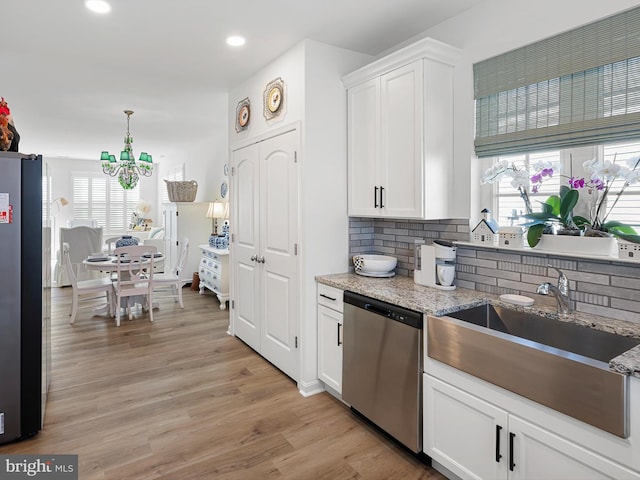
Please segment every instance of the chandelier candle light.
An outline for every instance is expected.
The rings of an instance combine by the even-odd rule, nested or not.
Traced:
[[[125,189],[133,189],[137,185],[140,176],[150,177],[153,171],[152,156],[143,151],[137,163],[135,159],[132,148],[133,139],[129,130],[129,125],[130,117],[134,112],[131,110],[123,110],[127,117],[127,130],[124,139],[124,148],[120,155],[120,159],[118,163],[114,155],[110,155],[108,151],[102,151],[101,157],[103,172],[113,177],[117,176],[120,184]]]

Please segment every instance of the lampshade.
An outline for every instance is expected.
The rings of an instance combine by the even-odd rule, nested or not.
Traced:
[[[228,218],[228,203],[216,202],[210,202],[208,210],[206,216],[208,218],[220,219],[224,219]]]

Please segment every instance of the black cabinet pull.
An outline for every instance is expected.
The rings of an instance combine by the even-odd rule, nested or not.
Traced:
[[[378,208],[378,187],[376,186],[374,186],[374,208]]]
[[[495,449],[496,447],[495,454],[495,461],[499,463],[502,456],[500,452],[500,436],[502,428],[501,426],[497,425],[496,426],[496,434]]]
[[[336,301],[336,298],[332,297],[329,296],[324,294],[320,294],[321,297],[323,297],[332,301]]]
[[[343,324],[337,323],[337,346],[341,346],[343,342],[341,341],[340,330]]]
[[[381,186],[380,189],[380,208],[384,208],[383,199],[383,195],[384,187]]]
[[[514,462],[514,439],[516,435],[513,433],[509,433],[509,469],[510,471],[514,471],[514,467],[516,466]]]

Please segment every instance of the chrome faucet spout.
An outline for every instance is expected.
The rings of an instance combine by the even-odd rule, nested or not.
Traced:
[[[573,311],[570,300],[570,295],[569,280],[563,272],[556,268],[549,265],[549,267],[555,269],[559,274],[558,283],[557,287],[548,282],[542,284],[537,287],[536,293],[543,295],[552,295],[557,299],[558,314],[565,315]]]

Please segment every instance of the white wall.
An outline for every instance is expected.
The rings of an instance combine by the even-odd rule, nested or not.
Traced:
[[[474,158],[473,143],[474,129],[473,77],[472,64],[505,52],[563,32],[630,8],[638,6],[637,0],[538,0],[534,2],[526,0],[486,0],[475,7],[430,29],[392,49],[397,49],[420,38],[432,37],[462,49],[464,57],[460,67],[456,69],[455,88],[455,136],[454,147],[456,187],[461,202],[469,201],[471,205],[471,225],[475,225],[480,219],[481,204],[479,182],[481,171],[480,162]]]

